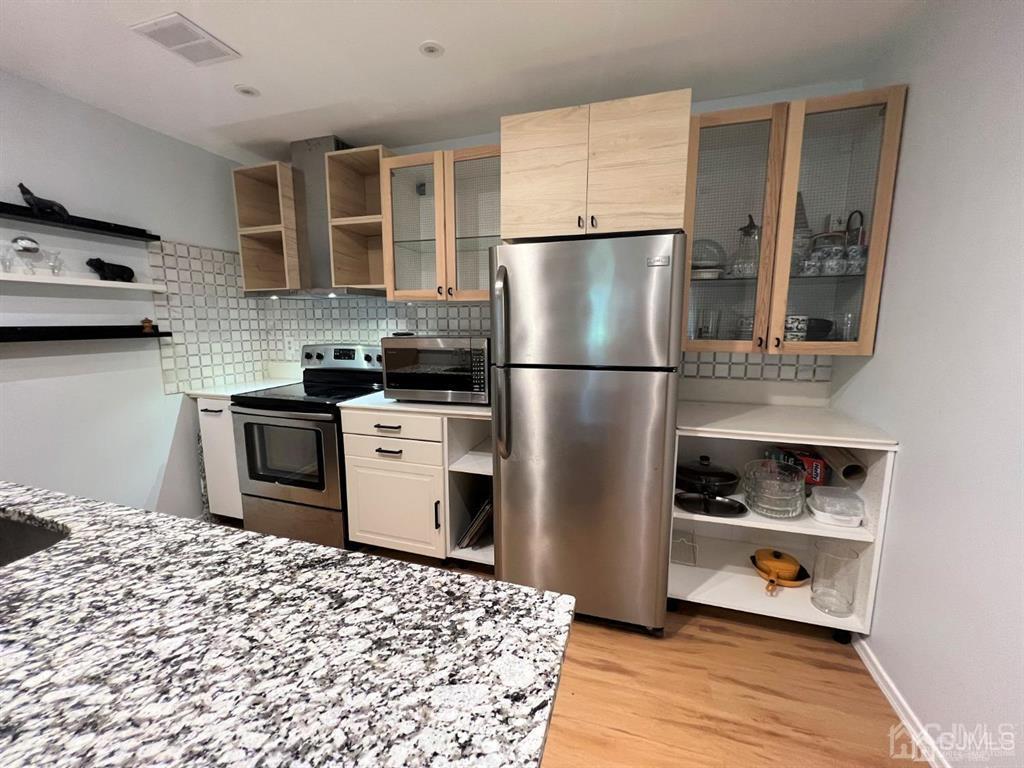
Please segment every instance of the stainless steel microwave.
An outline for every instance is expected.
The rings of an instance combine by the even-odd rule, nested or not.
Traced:
[[[408,337],[386,337],[382,339],[384,386],[385,396],[398,400],[489,405],[489,339],[485,337],[453,336],[412,336]]]

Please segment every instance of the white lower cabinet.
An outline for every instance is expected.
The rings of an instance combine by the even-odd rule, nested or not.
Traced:
[[[211,514],[241,519],[243,515],[236,460],[233,425],[228,401],[200,398],[197,402],[208,498]]]
[[[345,460],[347,489],[349,537],[354,541],[437,558],[445,558],[445,536],[444,471],[442,467],[350,456]]]

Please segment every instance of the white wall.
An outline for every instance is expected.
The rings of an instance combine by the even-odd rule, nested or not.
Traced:
[[[1024,81],[1024,3],[983,1],[971,3],[931,2],[901,43],[881,59],[869,85],[910,84],[875,355],[868,361],[836,358],[832,405],[891,431],[901,442],[874,622],[868,646],[919,720],[948,729],[953,725],[1016,723],[1016,754],[984,765],[1024,765],[1024,636],[1022,586],[1024,531],[1022,433],[1022,256]],[[950,753],[950,764],[967,764],[967,758]]]
[[[197,428],[194,405],[182,395],[164,396],[160,358],[156,341],[114,341],[0,344],[0,478],[189,517],[200,514],[195,436]],[[0,71],[0,200],[21,203],[16,184],[22,180],[38,194],[59,200],[74,214],[146,228],[167,238],[217,248],[236,250],[230,175],[232,162]],[[47,324],[134,323],[154,313],[150,294],[116,298],[101,290],[46,289],[5,284],[0,289],[0,325]],[[63,253],[67,274],[88,274],[84,261],[92,255],[133,267],[140,282],[148,279],[146,244],[0,220],[0,241],[22,232]]]

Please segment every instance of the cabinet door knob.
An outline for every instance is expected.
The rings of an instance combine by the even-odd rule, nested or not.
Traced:
[[[578,215],[578,228],[583,229],[585,225],[584,222],[584,218],[581,214],[579,217]]]
[[[222,413],[224,409],[217,409],[203,408],[199,410],[203,413]]]
[[[596,216],[592,215],[591,214],[590,221],[591,226],[596,228],[597,226]]]
[[[775,337],[774,342],[774,347],[778,349],[781,345],[781,341],[780,337]]]
[[[447,291],[448,296],[453,296],[453,288],[448,286]]]
[[[434,501],[434,526],[435,530],[439,530],[441,526],[439,513],[441,501],[440,500]]]
[[[404,453],[402,449],[393,450],[377,447],[374,451],[379,454],[398,456],[400,456]]]
[[[762,348],[764,344],[764,340],[762,336],[758,336],[756,340],[756,344],[758,348]]]
[[[437,294],[439,295],[443,295],[444,291],[442,286],[438,286],[437,289]]]

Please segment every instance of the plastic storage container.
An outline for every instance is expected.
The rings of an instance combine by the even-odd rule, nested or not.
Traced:
[[[807,500],[807,506],[810,513],[815,519],[823,523],[845,527],[857,527],[862,524],[864,515],[864,507],[863,502],[858,495],[848,488],[827,486],[815,486]]]

